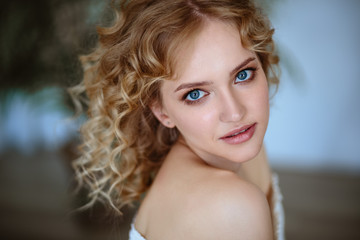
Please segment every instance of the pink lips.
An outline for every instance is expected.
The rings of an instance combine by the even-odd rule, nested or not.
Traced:
[[[249,140],[253,135],[255,131],[256,123],[253,124],[244,126],[238,129],[236,129],[228,133],[224,136],[219,139],[229,144],[237,144],[245,142]]]

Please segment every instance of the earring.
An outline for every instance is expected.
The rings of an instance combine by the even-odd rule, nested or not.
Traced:
[[[171,123],[172,122],[168,121],[167,120],[166,125],[170,125]]]

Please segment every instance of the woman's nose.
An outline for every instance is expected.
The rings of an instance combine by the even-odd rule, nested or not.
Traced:
[[[225,122],[237,122],[241,120],[245,113],[245,106],[242,104],[240,96],[237,96],[236,94],[229,92],[225,92],[227,93],[224,93],[220,101],[220,121]]]

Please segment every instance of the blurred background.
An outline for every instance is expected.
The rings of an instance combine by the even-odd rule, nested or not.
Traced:
[[[79,142],[77,131],[85,116],[73,119],[74,110],[65,88],[80,82],[82,73],[77,55],[87,53],[96,45],[95,27],[109,23],[112,18],[108,0],[13,0],[2,2],[0,10],[0,216],[0,239],[126,239],[128,229],[134,210],[126,209],[123,217],[108,217],[101,206],[96,206],[91,210],[80,213],[71,213],[71,209],[84,203],[84,192],[74,196],[69,190],[73,183],[72,161],[76,156],[76,146]],[[281,61],[281,81],[278,91],[271,101],[271,116],[267,135],[265,140],[271,165],[280,177],[280,185],[283,192],[286,217],[286,239],[360,239],[360,66],[360,14],[360,1],[354,0],[259,0],[268,13],[276,31],[275,36]]]

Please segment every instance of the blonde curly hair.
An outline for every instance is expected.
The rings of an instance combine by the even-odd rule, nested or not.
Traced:
[[[278,57],[274,52],[273,31],[268,20],[251,0],[133,0],[120,2],[115,10],[116,16],[113,26],[98,28],[99,43],[96,49],[88,55],[80,57],[84,71],[83,82],[70,89],[78,108],[84,102],[88,108],[88,119],[81,128],[83,143],[80,147],[81,155],[73,164],[78,182],[89,189],[89,202],[85,207],[91,206],[98,200],[109,204],[118,211],[125,205],[130,205],[141,198],[142,194],[148,190],[164,158],[180,134],[177,130],[164,127],[154,116],[149,107],[155,100],[161,103],[160,82],[174,78],[174,67],[179,47],[194,38],[206,20],[214,19],[230,23],[237,27],[244,47],[256,53],[268,78],[269,83],[279,83],[272,67],[278,63]],[[82,101],[79,97],[86,93],[86,100]]]

